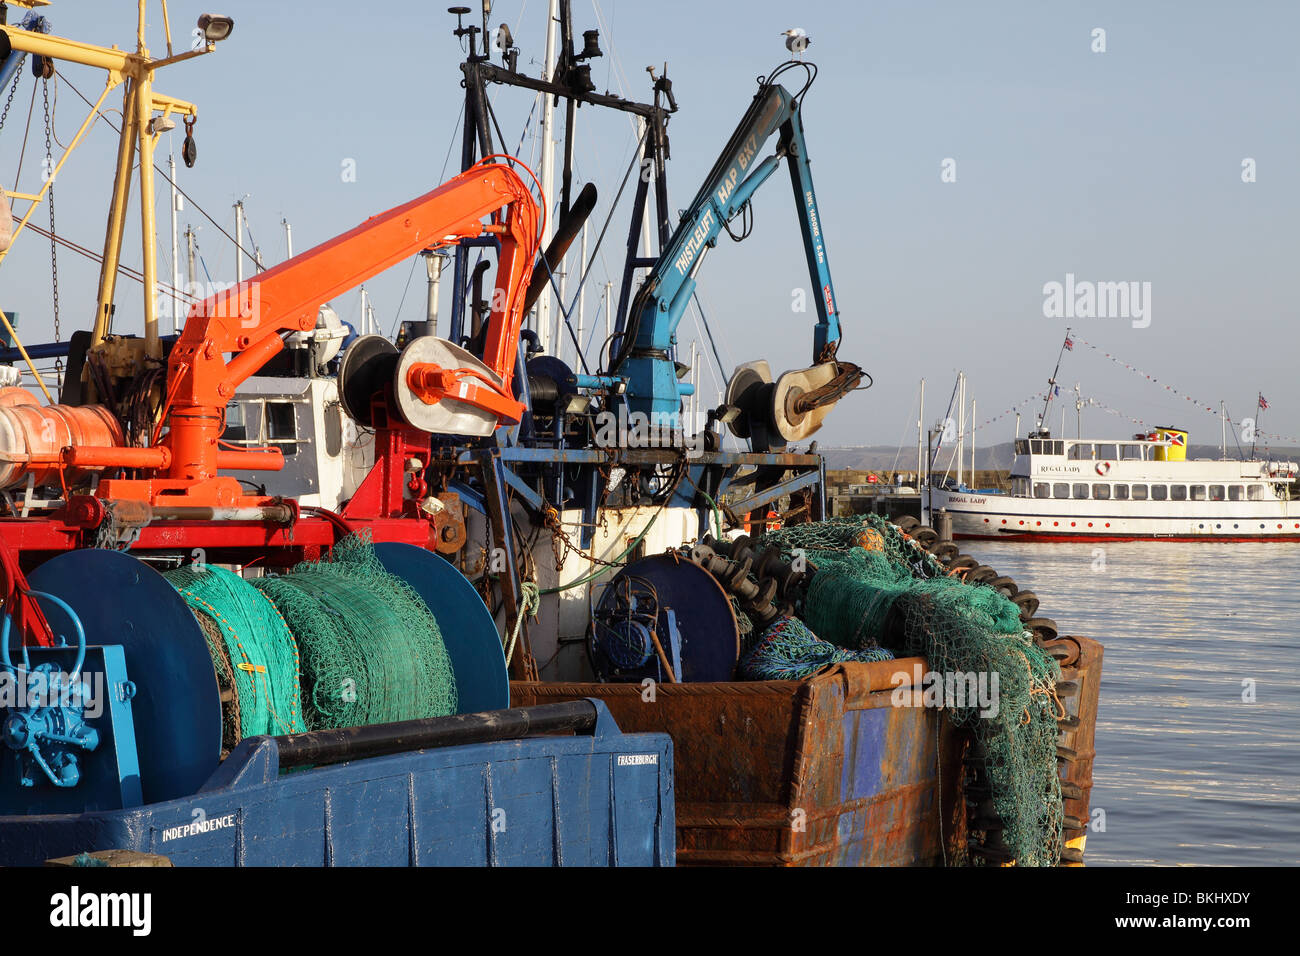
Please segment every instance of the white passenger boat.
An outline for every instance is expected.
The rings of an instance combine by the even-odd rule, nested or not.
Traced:
[[[952,517],[953,537],[970,539],[1087,540],[1165,539],[1300,540],[1300,497],[1296,490],[1297,463],[1256,460],[1186,460],[1187,432],[1168,426],[1126,440],[1058,439],[1040,431],[1016,442],[1009,494],[935,488],[926,489],[926,503],[933,515],[944,509]]]

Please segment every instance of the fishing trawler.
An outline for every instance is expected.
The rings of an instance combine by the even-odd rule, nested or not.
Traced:
[[[588,61],[601,55],[597,29],[576,44],[568,2],[550,3],[545,79],[520,74],[509,28],[451,7],[465,49],[462,171],[437,188],[190,306],[178,339],[159,334],[153,205],[144,198],[143,338],[111,329],[129,184],[139,155],[140,197],[151,197],[155,138],[175,114],[190,133],[198,108],[157,92],[153,72],[175,61],[163,10],[165,59],[147,54],[145,0],[140,0],[135,54],[64,40],[25,2],[29,15],[0,29],[0,82],[39,56],[39,82],[67,62],[129,76],[95,323],[74,342],[24,346],[4,311],[0,321],[38,386],[37,356],[68,357],[59,402],[16,389],[0,393],[0,419],[36,425],[14,429],[0,500],[0,671],[18,681],[37,671],[63,689],[84,678],[117,689],[106,712],[81,694],[5,705],[0,771],[0,864],[29,864],[124,852],[181,865],[614,864],[649,865],[1080,864],[1087,835],[1102,648],[1038,615],[1038,597],[911,523],[825,521],[824,458],[798,448],[865,373],[836,355],[841,332],[800,117],[816,65],[790,60],[768,74],[689,210],[671,222],[664,173],[672,83],[654,72],[649,103],[596,92]],[[776,375],[762,358],[741,365],[701,424],[685,408],[697,389],[674,338],[705,252],[782,162],[790,166],[817,309],[811,366]],[[641,141],[627,169],[643,168],[628,234],[658,236],[658,249],[629,244],[619,294],[606,293],[607,338],[598,356],[560,355],[572,308],[545,318],[556,271],[596,204],[594,183],[569,196],[575,168],[570,135],[554,204],[552,163],[539,176],[495,147],[492,84],[635,116]],[[323,304],[384,267],[445,248],[454,253],[451,321],[438,324],[435,274],[423,332],[394,343],[376,334],[341,342]],[[943,645],[964,674],[999,668],[1019,680],[1025,699],[966,725],[933,700],[926,653]],[[870,552],[888,567],[891,614],[866,615],[857,599],[884,580],[833,577],[835,556]],[[266,593],[315,573],[335,574],[302,603],[310,619],[291,626]],[[344,474],[345,419],[372,441],[357,485]],[[955,612],[941,631],[907,610],[979,606],[996,611],[996,626]],[[205,13],[197,25],[204,55],[232,33],[233,20]],[[667,444],[644,443],[622,423],[667,421]],[[53,185],[23,194],[17,237]],[[837,605],[817,636],[798,616]],[[549,243],[541,210],[559,209]],[[804,543],[831,558],[805,562]],[[365,687],[353,675],[387,674]]]
[[[1088,540],[1181,539],[1300,541],[1300,506],[1296,490],[1297,463],[1259,460],[1199,460],[1186,458],[1188,432],[1174,427],[1159,427],[1128,439],[1060,439],[1043,430],[1016,441],[1010,493],[974,493],[935,487],[927,493],[932,514],[944,510],[951,516],[954,537],[967,539]]]

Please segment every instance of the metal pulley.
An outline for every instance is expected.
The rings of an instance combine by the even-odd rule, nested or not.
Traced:
[[[188,115],[184,120],[186,134],[183,141],[182,152],[182,157],[187,168],[191,168],[195,165],[197,158],[197,147],[192,132],[197,118]]]

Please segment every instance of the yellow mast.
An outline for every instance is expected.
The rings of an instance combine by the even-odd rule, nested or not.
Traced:
[[[111,47],[102,47],[9,26],[0,27],[13,50],[102,69],[107,75],[105,89],[38,195],[7,193],[12,197],[31,200],[30,208],[13,231],[15,241],[65,162],[91,124],[108,94],[117,86],[125,84],[117,165],[107,224],[95,319],[92,334],[92,347],[99,344],[109,332],[131,181],[130,172],[139,154],[144,286],[143,293],[146,355],[161,359],[162,352],[156,313],[156,257],[155,212],[153,203],[154,149],[163,129],[173,127],[172,115],[180,115],[190,126],[198,116],[195,105],[154,91],[154,74],[162,67],[214,51],[216,41],[227,35],[234,24],[226,18],[203,15],[198,23],[204,37],[198,49],[171,55],[170,25],[165,0],[161,1],[169,56],[151,60],[146,44],[147,0],[138,0],[137,46],[134,53]],[[12,5],[30,7],[47,5],[48,0],[6,0]],[[9,326],[7,317],[0,315],[4,325]],[[8,251],[0,252],[1,264]]]

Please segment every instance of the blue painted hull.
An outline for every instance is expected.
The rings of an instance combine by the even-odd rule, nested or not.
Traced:
[[[672,866],[675,861],[672,743],[667,734],[622,734],[600,703],[594,735],[538,737],[415,751],[281,774],[275,738],[251,738],[240,745],[196,795],[130,809],[87,813],[0,817],[0,865],[40,865],[46,860],[95,850],[124,849],[166,855],[176,866]]]

